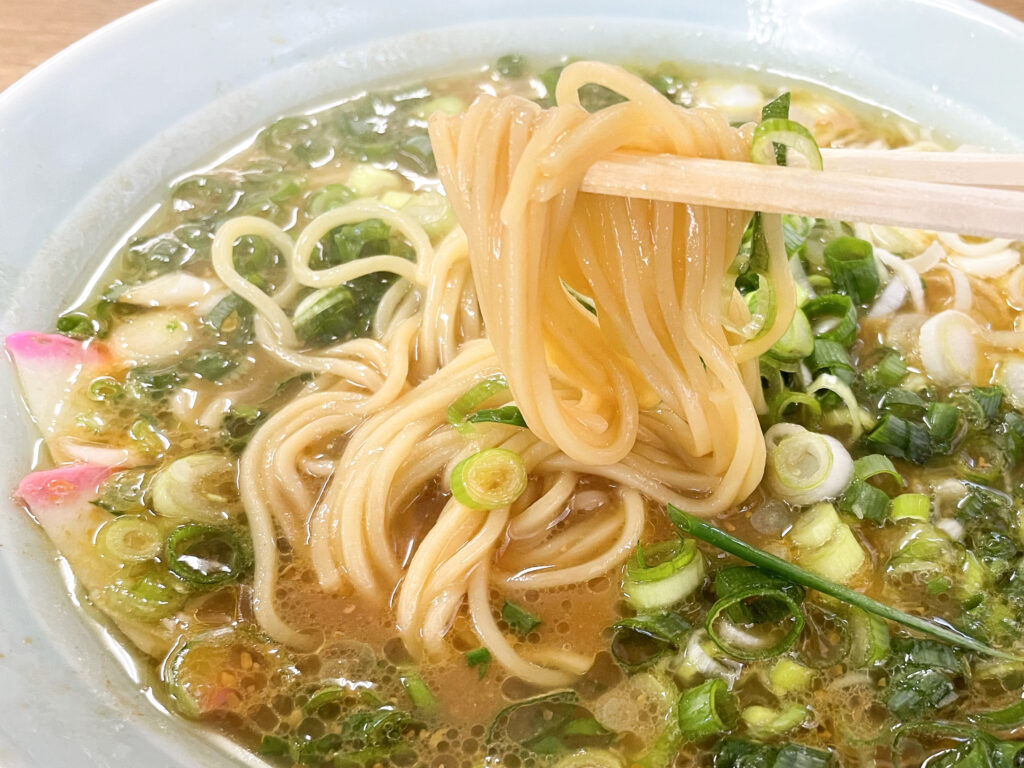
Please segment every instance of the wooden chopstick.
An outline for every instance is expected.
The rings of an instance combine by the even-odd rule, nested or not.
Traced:
[[[1024,189],[1024,155],[963,152],[927,152],[849,149],[823,149],[824,170],[847,172],[949,184],[984,186],[1011,189]]]
[[[970,235],[1024,240],[1024,191],[1012,190],[836,171],[814,171],[807,169],[760,165],[752,163],[679,157],[670,155],[644,156],[618,153],[593,165],[585,175],[581,190],[587,192],[773,213],[787,213],[856,222],[883,224]]]

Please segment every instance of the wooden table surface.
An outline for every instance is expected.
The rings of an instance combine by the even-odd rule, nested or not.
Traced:
[[[28,71],[65,47],[97,28],[145,4],[149,0],[0,0],[0,91],[5,88]],[[1024,21],[1024,0],[988,0],[988,4]]]

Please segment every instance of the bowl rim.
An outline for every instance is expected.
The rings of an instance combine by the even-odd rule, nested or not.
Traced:
[[[48,78],[60,78],[65,69],[71,69],[96,46],[112,42],[120,36],[131,36],[137,29],[152,23],[165,14],[177,14],[185,7],[200,7],[206,4],[203,0],[153,0],[91,31],[54,54],[22,75],[0,93],[0,122],[9,100],[16,103],[24,90],[40,87],[37,83]],[[1024,41],[1024,18],[1017,18],[1000,9],[976,0],[900,0],[900,2],[924,5],[965,15],[974,21],[979,21],[1008,32],[1014,33]]]

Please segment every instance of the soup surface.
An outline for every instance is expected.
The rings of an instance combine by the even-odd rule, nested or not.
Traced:
[[[376,393],[386,366],[375,340],[430,301],[393,271],[372,271],[324,288],[295,283],[289,242],[330,211],[355,211],[314,237],[307,268],[318,273],[387,254],[412,263],[423,250],[380,206],[416,223],[440,259],[457,239],[457,222],[439,180],[426,122],[432,113],[460,114],[479,94],[518,95],[550,106],[560,66],[540,71],[512,54],[465,76],[407,84],[275,121],[230,159],[176,182],[165,201],[114,256],[95,293],[56,320],[57,335],[17,334],[7,341],[53,465],[28,477],[17,492],[68,561],[90,603],[116,624],[168,707],[240,742],[276,764],[355,766],[719,766],[1017,765],[1016,729],[1023,723],[1024,542],[1019,524],[1024,432],[1024,363],[1014,331],[1024,298],[1021,244],[786,216],[781,223],[800,308],[787,333],[761,356],[760,420],[769,443],[766,479],[751,496],[712,522],[734,537],[900,611],[940,622],[1004,656],[918,633],[678,533],[659,502],[647,497],[636,537],[618,516],[619,482],[601,471],[574,474],[565,489],[533,475],[504,506],[520,516],[550,506],[539,530],[500,541],[489,566],[508,576],[502,589],[484,587],[505,652],[482,643],[478,619],[443,589],[421,605],[394,580],[377,601],[344,580],[329,584],[315,563],[316,509],[331,502],[330,483],[346,472],[366,474],[367,507],[389,507],[385,535],[368,545],[406,575],[449,507],[454,469],[525,427],[502,382],[493,374],[445,402],[449,423],[414,439],[397,466],[340,462],[347,445],[372,410],[328,424],[313,417],[342,401],[337,382]],[[801,87],[764,116],[801,122],[821,146],[944,149],[917,125]],[[684,107],[712,106],[735,125],[756,121],[781,90],[665,65],[636,71],[669,100]],[[451,295],[436,337],[456,349],[484,331],[464,258],[435,289]],[[728,275],[755,324],[774,313],[775,295],[756,270],[763,232],[755,216]],[[273,318],[219,277],[213,243],[224,225],[241,227],[229,244],[232,269],[285,316],[298,344],[271,342]],[[530,587],[530,576],[568,563],[591,563],[607,549],[608,566],[566,585]],[[258,440],[272,484],[245,488],[246,462]],[[583,88],[582,106],[595,113],[622,99],[605,87]],[[440,365],[414,348],[406,388],[426,380]],[[528,680],[502,660],[513,657],[556,676]],[[287,434],[274,432],[275,417],[301,402]],[[276,551],[272,579],[258,581],[269,540]],[[261,504],[279,527],[252,517]],[[375,478],[388,478],[389,493],[371,490]],[[277,625],[260,618],[270,601]]]

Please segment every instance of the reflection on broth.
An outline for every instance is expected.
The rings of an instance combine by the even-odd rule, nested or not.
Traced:
[[[777,162],[798,161],[784,136],[807,128],[820,146],[941,149],[921,128],[817,92],[780,90],[667,65],[626,71],[584,62],[558,67],[536,71],[516,55],[470,74],[360,95],[325,109],[279,119],[224,163],[183,179],[115,257],[99,292],[57,319],[56,334],[14,333],[6,343],[53,464],[28,476],[16,492],[70,564],[81,587],[159,677],[158,696],[172,708],[282,765],[613,768],[632,766],[1016,765],[1021,708],[1024,547],[1018,517],[1024,435],[1024,365],[1016,332],[1022,299],[1021,244],[849,223],[568,194],[591,161],[617,148],[747,160],[760,139]],[[964,633],[937,640],[679,533],[664,512],[667,503],[706,518],[741,541],[898,610]],[[751,125],[781,125],[766,138]]]

